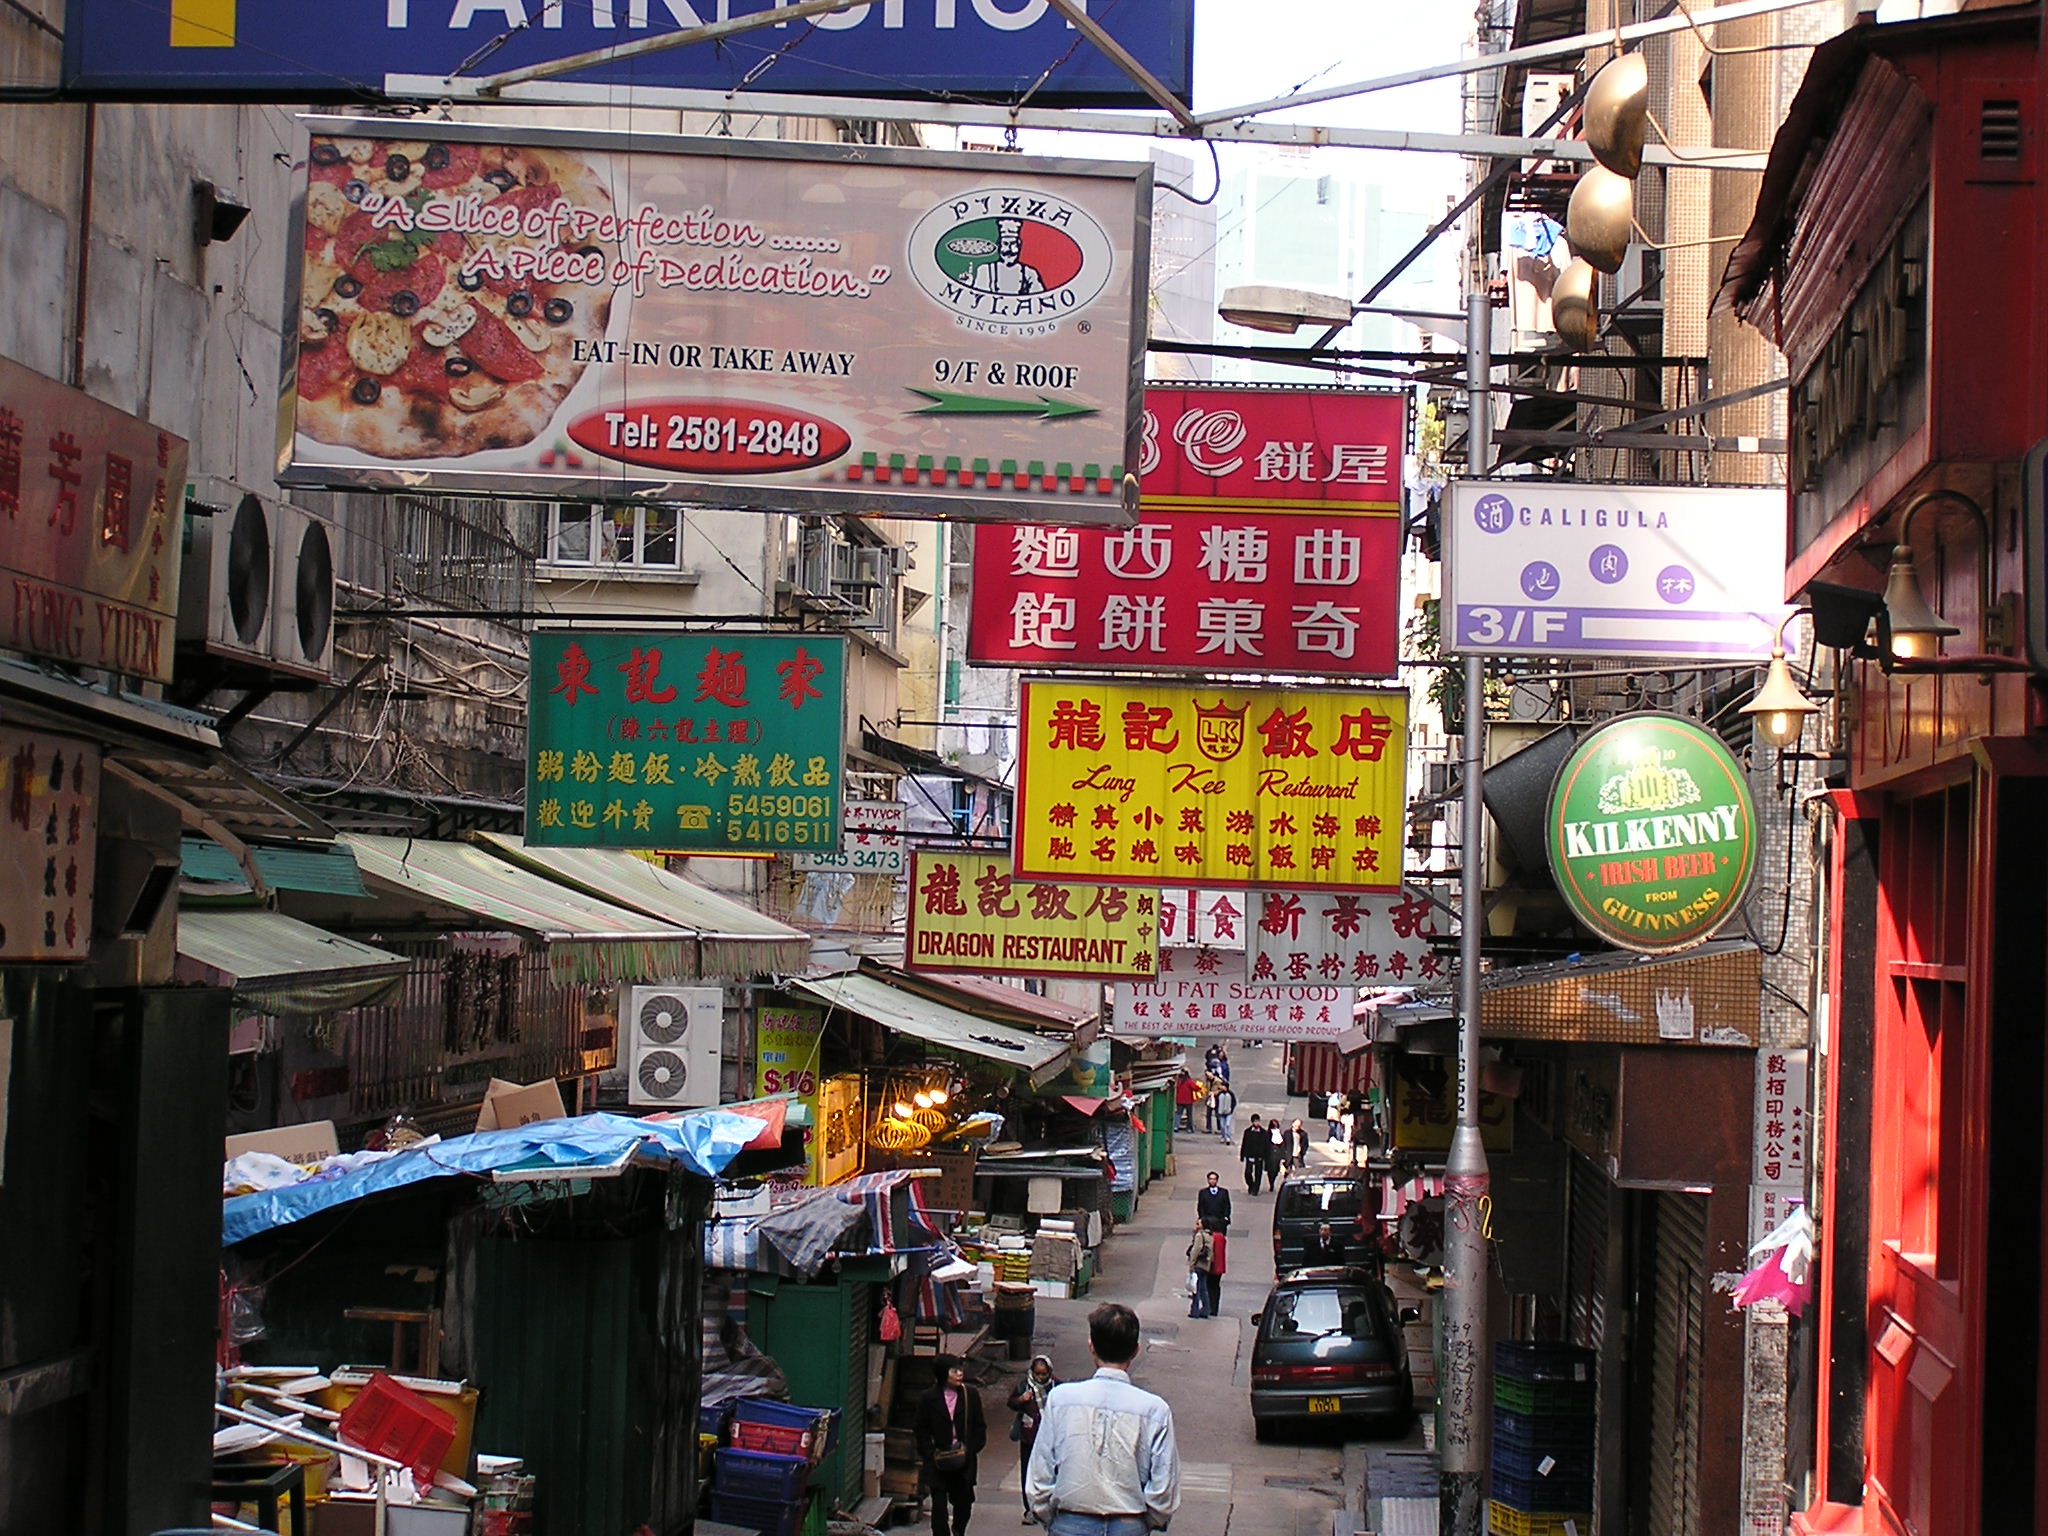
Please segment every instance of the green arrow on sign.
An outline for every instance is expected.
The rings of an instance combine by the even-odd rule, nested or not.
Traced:
[[[932,402],[913,414],[1034,415],[1046,420],[1096,414],[1098,409],[1042,396],[1034,401],[938,392],[912,388],[910,392]]]

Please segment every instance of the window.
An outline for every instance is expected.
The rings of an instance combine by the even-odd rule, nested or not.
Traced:
[[[564,502],[553,504],[549,510],[548,558],[551,564],[599,567],[632,567],[649,570],[677,570],[681,563],[681,513],[670,506],[611,506]]]

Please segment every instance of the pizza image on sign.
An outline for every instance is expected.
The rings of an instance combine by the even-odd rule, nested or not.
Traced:
[[[572,153],[525,146],[316,135],[310,144],[296,372],[298,429],[317,441],[389,460],[458,457],[527,444],[540,434],[583,373],[609,318],[617,241],[602,237],[614,224],[610,194],[588,165]]]

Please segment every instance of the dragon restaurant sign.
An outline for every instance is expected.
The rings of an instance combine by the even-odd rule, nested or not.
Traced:
[[[1718,738],[1689,720],[1648,712],[1615,720],[1586,737],[1559,770],[1545,815],[1546,845],[1557,886],[1577,918],[1601,938],[1627,949],[1650,953],[1681,950],[1708,939],[1737,909],[1755,871],[1757,834],[1755,807],[1741,768]]]

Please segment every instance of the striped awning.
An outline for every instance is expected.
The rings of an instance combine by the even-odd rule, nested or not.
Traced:
[[[271,911],[251,909],[181,908],[177,920],[178,980],[228,988],[239,1005],[273,1015],[316,1014],[378,1002],[395,988],[411,963],[407,958],[323,930]]]
[[[515,835],[478,832],[470,838],[477,845],[527,871],[555,881],[594,898],[636,910],[694,935],[695,965],[680,979],[745,980],[771,975],[799,974],[807,967],[811,945],[810,934],[767,917],[740,902],[622,850],[534,847]]]
[[[831,977],[789,982],[790,989],[829,1006],[869,1018],[889,1029],[921,1040],[941,1049],[1013,1066],[1036,1086],[1052,1079],[1070,1054],[1067,1040],[1047,1038],[966,1013],[866,973],[849,973]]]
[[[371,888],[386,907],[392,900],[411,906],[423,922],[438,923],[465,916],[494,928],[513,930],[546,944],[550,975],[558,985],[675,980],[692,975],[695,934],[632,909],[592,897],[559,882],[523,869],[483,848],[467,843],[349,834],[345,838]]]

